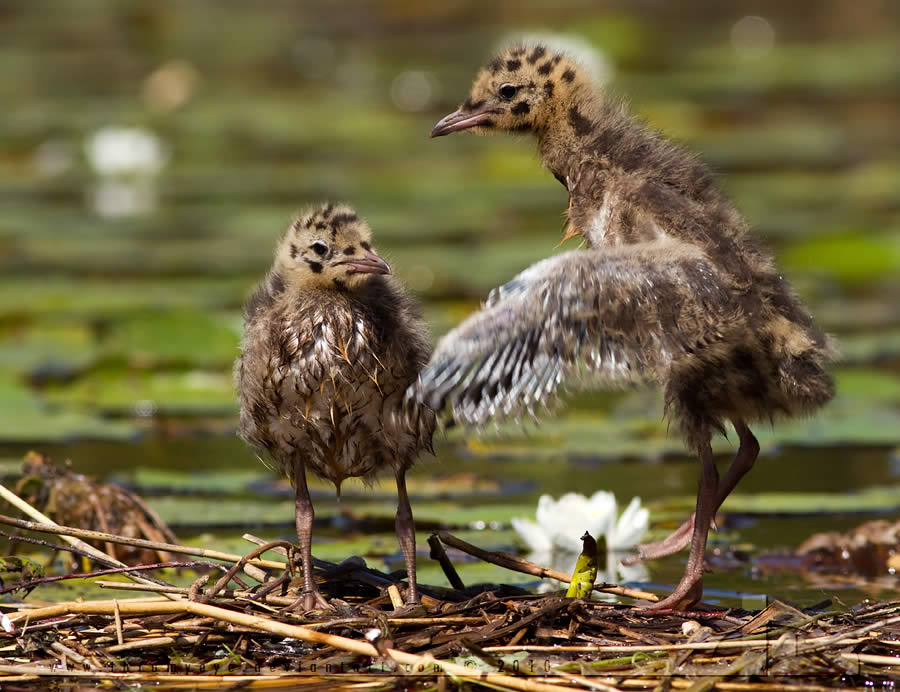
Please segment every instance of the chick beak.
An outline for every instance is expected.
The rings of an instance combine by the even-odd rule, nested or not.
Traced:
[[[375,253],[370,251],[366,251],[364,257],[349,259],[341,263],[348,265],[352,273],[364,273],[390,275],[392,271],[389,265]]]
[[[460,108],[443,118],[435,124],[430,133],[431,138],[447,135],[452,133],[488,123],[493,112],[488,110],[469,112],[463,112]]]

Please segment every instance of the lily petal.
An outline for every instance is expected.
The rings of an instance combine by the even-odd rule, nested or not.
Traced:
[[[552,547],[552,541],[539,524],[528,519],[520,518],[513,518],[511,521],[513,527],[523,541],[531,552],[544,553],[550,554]]]

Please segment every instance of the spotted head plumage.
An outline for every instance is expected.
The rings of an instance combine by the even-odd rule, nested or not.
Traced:
[[[463,130],[484,134],[494,131],[531,132],[539,135],[551,124],[559,121],[559,114],[580,92],[590,88],[591,80],[586,70],[574,59],[563,51],[554,49],[542,43],[532,44],[517,43],[511,46],[496,56],[478,73],[467,99],[457,110],[440,120],[431,131],[431,137],[437,137]]]
[[[279,244],[275,259],[275,271],[286,282],[303,287],[329,287],[343,290],[355,288],[376,274],[390,274],[391,270],[388,264],[378,256],[372,245],[372,233],[370,227],[351,207],[341,204],[327,203],[307,210],[294,219]]]

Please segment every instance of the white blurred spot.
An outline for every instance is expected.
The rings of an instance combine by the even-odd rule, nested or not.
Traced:
[[[417,264],[410,267],[405,273],[405,280],[407,284],[413,291],[420,292],[428,291],[433,285],[434,281],[434,273],[428,266],[421,264]]]
[[[742,58],[761,58],[771,52],[775,42],[775,31],[771,23],[761,16],[745,16],[736,22],[731,28],[731,43],[736,53]]]
[[[157,409],[154,401],[150,400],[140,400],[134,404],[134,411],[137,416],[142,417],[152,417],[155,413]]]
[[[104,127],[93,134],[86,143],[86,152],[90,163],[97,174],[104,176],[154,175],[164,167],[168,159],[168,150],[159,138],[151,132],[138,128]]]
[[[16,627],[6,613],[3,613],[0,617],[0,624],[5,632],[12,633],[16,631]]]
[[[419,112],[428,109],[439,97],[439,86],[434,76],[429,73],[421,71],[404,71],[397,75],[392,82],[390,90],[391,100],[399,109],[410,112]]]
[[[33,157],[34,163],[38,173],[41,177],[48,178],[57,176],[67,171],[72,166],[72,154],[68,145],[60,140],[48,140],[40,145],[35,151]]]
[[[173,110],[185,104],[192,97],[199,79],[199,72],[189,63],[182,60],[173,60],[164,64],[152,72],[144,81],[142,88],[142,95],[145,102],[150,109],[164,112]]]
[[[90,198],[92,207],[100,216],[113,218],[140,215],[150,212],[156,207],[157,199],[155,186],[151,181],[144,179],[133,180],[109,178],[103,178],[92,187]]]
[[[108,217],[118,217],[142,214],[153,210],[158,202],[154,178],[165,166],[169,157],[168,149],[155,133],[137,128],[110,127],[100,128],[86,140],[85,148],[88,160],[99,179],[92,189],[90,197],[93,209],[99,214]]]
[[[513,43],[518,42],[528,45],[543,44],[551,50],[561,52],[571,58],[585,69],[599,87],[606,84],[612,79],[615,73],[615,67],[610,57],[604,52],[585,40],[577,36],[566,34],[544,33],[532,33],[528,34],[510,33],[505,36],[499,44],[495,46],[496,52],[500,52]]]
[[[292,50],[294,63],[297,69],[308,79],[321,79],[333,72],[335,60],[335,47],[330,40],[320,37],[301,37],[295,43]]]

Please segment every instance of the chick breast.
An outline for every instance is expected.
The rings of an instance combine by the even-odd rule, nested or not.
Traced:
[[[413,301],[388,277],[373,277],[356,292],[318,289],[301,291],[287,290],[275,274],[262,284],[246,307],[242,354],[235,366],[235,376],[240,406],[239,436],[262,452],[283,474],[289,472],[294,457],[299,454],[309,469],[339,486],[346,477],[369,478],[384,467],[405,471],[424,448],[430,450],[435,418],[431,410],[402,396],[431,355],[426,328]]]

